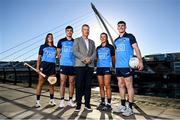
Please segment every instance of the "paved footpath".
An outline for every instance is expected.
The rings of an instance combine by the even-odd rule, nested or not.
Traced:
[[[100,99],[99,92],[98,92],[94,89],[92,89],[92,94],[91,105],[93,109],[93,110],[89,112],[85,110],[84,109],[84,104],[80,112],[74,112],[75,108],[71,108],[67,106],[63,109],[59,108],[58,105],[60,101],[59,98],[59,92],[55,92],[56,99],[55,100],[57,104],[57,105],[53,107],[48,105],[49,99],[49,94],[47,90],[43,90],[42,92],[41,103],[42,107],[40,108],[36,108],[34,107],[35,97],[35,92],[34,88],[30,88],[26,87],[18,86],[7,84],[1,84],[0,82],[0,119],[55,119],[115,119],[119,120],[126,119],[135,119],[139,120],[150,119],[180,119],[180,100],[176,99],[171,99],[155,97],[141,96],[135,96],[136,100],[135,102],[134,109],[135,114],[129,117],[125,117],[123,116],[119,113],[107,112],[103,112],[96,110],[96,108]],[[112,100],[113,108],[118,106],[119,104],[119,97],[117,93],[113,93],[113,98]],[[67,89],[66,92],[68,92]]]

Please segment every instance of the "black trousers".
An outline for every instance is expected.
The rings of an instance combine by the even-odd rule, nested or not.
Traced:
[[[94,69],[94,68],[86,66],[87,67],[75,67],[76,75],[77,75],[75,83],[76,89],[76,96],[77,106],[81,106],[82,97],[84,94],[85,100],[85,105],[86,107],[90,107],[91,90],[91,85],[92,77]]]

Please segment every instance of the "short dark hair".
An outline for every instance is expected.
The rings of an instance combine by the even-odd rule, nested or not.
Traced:
[[[124,24],[126,27],[126,22],[124,21],[119,21],[118,24]]]
[[[88,27],[89,29],[89,25],[88,24],[84,24],[83,23],[82,28],[84,27]]]
[[[67,26],[65,29],[65,30],[70,29],[72,29],[73,31],[73,27],[71,26]]]

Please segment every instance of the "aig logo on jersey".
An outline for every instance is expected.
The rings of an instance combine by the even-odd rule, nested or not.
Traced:
[[[73,42],[68,42],[70,41],[66,42],[68,41],[62,43],[63,48],[62,46],[62,52],[68,53],[69,51],[70,53],[73,52],[72,45],[73,47]]]
[[[54,58],[54,57],[56,53],[56,49],[52,47],[48,47],[44,49],[44,53],[47,57]]]
[[[126,51],[127,44],[131,44],[129,42],[129,38],[126,38],[125,37],[118,39],[115,43],[117,48],[116,49],[117,53],[118,52],[122,51],[120,52],[125,51]]]
[[[99,59],[108,59],[108,57],[109,53],[99,53],[98,55]]]
[[[116,51],[125,51],[125,44],[118,44],[117,47]]]
[[[107,48],[100,48],[98,51],[98,58],[101,59],[108,59],[109,56],[110,58],[110,50]]]
[[[73,52],[72,47],[70,46],[63,46],[62,51],[65,52]]]

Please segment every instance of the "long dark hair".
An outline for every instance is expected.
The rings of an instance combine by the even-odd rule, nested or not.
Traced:
[[[106,44],[109,44],[108,37],[107,33],[104,32],[100,34],[100,36],[103,35],[107,36],[106,37]]]
[[[51,34],[53,40],[52,41],[52,45],[54,45],[53,33],[52,35],[52,33],[48,33],[46,36],[45,40],[45,44],[48,44],[48,38]]]

